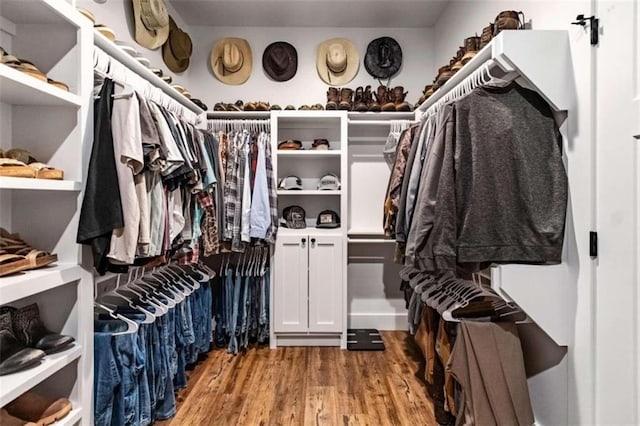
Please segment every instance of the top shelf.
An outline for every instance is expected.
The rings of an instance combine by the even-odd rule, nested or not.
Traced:
[[[27,0],[0,0],[0,16],[14,24],[72,24],[79,28],[84,18],[67,2],[60,0],[41,0],[37,1]]]

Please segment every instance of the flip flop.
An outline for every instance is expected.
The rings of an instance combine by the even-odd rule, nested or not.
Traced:
[[[3,228],[0,228],[0,250],[5,253],[19,256],[27,261],[29,265],[24,269],[35,269],[43,267],[55,262],[58,260],[57,254],[52,254],[32,247],[22,240],[19,234],[11,234]]]
[[[0,249],[0,277],[16,273],[25,270],[29,269],[31,265],[29,260],[23,256],[15,254],[10,254]]]
[[[35,178],[37,172],[32,168],[28,166],[23,162],[10,158],[0,158],[0,176],[11,177],[31,178]]]
[[[68,92],[69,90],[69,86],[66,84],[62,82],[58,81],[48,78],[47,81],[50,84],[60,89]]]
[[[4,153],[4,156],[8,159],[20,162],[28,168],[32,168],[32,175],[20,177],[31,177],[45,179],[63,180],[64,170],[58,169],[38,161],[29,151],[19,148],[13,148]]]
[[[63,170],[54,168],[50,166],[39,162],[29,163],[27,166],[35,170],[35,178],[45,179],[60,180],[64,179],[64,174]]]

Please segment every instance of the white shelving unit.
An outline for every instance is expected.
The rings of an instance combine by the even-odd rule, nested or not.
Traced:
[[[306,229],[291,229],[280,226],[273,256],[271,303],[271,347],[295,345],[314,346],[339,346],[346,349],[347,308],[346,239],[347,190],[344,183],[347,179],[346,154],[347,130],[347,113],[343,111],[276,111],[271,114],[272,145],[275,158],[274,173],[278,181],[287,176],[295,176],[301,179],[304,190],[278,190],[278,209],[280,218],[286,206],[297,205],[302,207],[306,214]],[[341,227],[328,229],[316,228],[317,217],[324,210],[333,210],[341,217]],[[334,173],[341,181],[341,190],[316,190],[320,177],[328,173]],[[286,139],[301,140],[305,149],[297,151],[277,150],[278,143]],[[311,150],[313,139],[327,139],[331,145],[329,150]]]
[[[10,305],[18,308],[33,303],[38,303],[41,319],[48,329],[73,336],[76,342],[67,350],[46,356],[36,367],[0,377],[0,407],[5,405],[23,393],[35,387],[46,395],[67,397],[73,402],[73,411],[58,424],[90,424],[93,382],[92,293],[91,274],[80,266],[81,248],[75,242],[84,180],[85,164],[92,137],[92,58],[93,30],[88,21],[64,0],[1,0],[0,5],[4,50],[18,57],[30,60],[51,79],[63,82],[69,86],[69,92],[4,65],[0,65],[0,149],[22,148],[27,150],[38,160],[64,171],[66,180],[54,180],[0,177],[0,227],[18,234],[33,247],[58,254],[58,262],[47,267],[0,278],[0,306]]]

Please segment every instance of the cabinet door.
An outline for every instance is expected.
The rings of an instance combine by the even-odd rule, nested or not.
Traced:
[[[342,332],[343,302],[343,272],[342,238],[338,236],[317,236],[311,235],[309,247],[309,332]]]
[[[308,327],[308,237],[277,235],[274,272],[275,278],[273,287],[274,297],[274,316],[275,320],[274,327],[274,332],[306,332]]]

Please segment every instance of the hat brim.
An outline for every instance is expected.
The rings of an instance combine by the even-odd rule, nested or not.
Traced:
[[[210,64],[212,71],[217,79],[222,82],[229,85],[240,85],[246,82],[249,78],[251,74],[252,68],[253,57],[251,48],[247,40],[240,38],[224,38],[217,40],[212,49],[210,55]],[[240,69],[233,73],[225,73],[222,61],[225,43],[234,43],[237,47],[242,55],[243,59],[243,63]]]
[[[141,19],[141,9],[140,0],[133,0],[133,4],[135,35],[135,41],[142,46],[149,49],[154,50],[165,44],[168,38],[169,32],[169,24],[159,28],[155,31],[148,30]]]
[[[336,86],[345,84],[354,79],[358,72],[360,63],[360,55],[355,45],[350,40],[342,38],[335,38],[324,41],[317,48],[316,66],[318,74],[322,81],[330,85]],[[326,61],[329,46],[334,43],[339,43],[343,45],[345,49],[347,57],[347,65],[344,71],[337,73],[332,72],[328,67]]]
[[[188,67],[190,62],[189,58],[181,60],[177,59],[174,55],[169,45],[169,43],[165,43],[162,47],[162,54],[163,60],[167,66],[172,72],[177,73],[181,73],[185,71]]]

